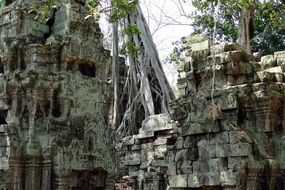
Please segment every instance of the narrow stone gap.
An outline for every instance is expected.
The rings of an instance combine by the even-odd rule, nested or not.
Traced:
[[[0,125],[5,124],[7,124],[6,120],[7,116],[8,110],[1,110],[0,113]]]
[[[1,61],[0,66],[0,75],[5,73],[4,70],[4,65]]]
[[[51,14],[50,12],[50,17],[46,20],[46,24],[49,28],[49,32],[48,33],[44,35],[45,40],[50,37],[52,30],[53,24],[54,26],[56,12],[59,10],[57,8],[53,8]]]
[[[13,0],[5,0],[5,6],[7,6],[13,3],[15,1]]]
[[[52,115],[57,118],[58,118],[60,117],[62,113],[61,112],[61,108],[60,103],[58,97],[58,91],[55,91],[54,93],[53,100],[54,104],[53,106]]]

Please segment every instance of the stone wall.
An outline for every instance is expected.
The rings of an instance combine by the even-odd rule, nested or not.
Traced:
[[[143,124],[139,134],[130,138],[132,143],[126,142],[125,149],[120,149],[121,166],[126,169],[121,175],[124,180],[131,179],[129,184],[139,184],[132,189],[157,189],[161,190],[168,189],[222,189],[226,190],[233,189],[261,189],[280,190],[285,188],[284,143],[284,90],[285,52],[277,52],[273,55],[263,56],[260,61],[255,61],[252,55],[247,55],[241,46],[234,44],[212,45],[210,41],[200,35],[189,38],[185,41],[185,47],[187,51],[187,57],[185,63],[179,66],[178,70],[179,74],[178,85],[180,96],[175,100],[171,102],[171,119],[167,119],[174,122],[177,129],[177,133],[154,132],[156,128],[160,129],[161,121],[151,129],[149,135],[144,135],[144,140],[139,140],[147,125]],[[167,134],[163,141],[167,147],[163,150],[158,162],[154,157],[147,158],[148,167],[144,167],[143,147],[147,147],[146,151],[151,155],[159,154],[161,149],[157,150],[154,147],[155,142],[160,141],[160,136]],[[161,116],[151,116],[153,121]],[[141,150],[137,153],[134,147]]]
[[[137,135],[125,137],[121,142],[117,144],[117,155],[119,166],[119,180],[117,185],[117,189],[143,189],[154,190],[165,189],[168,185],[168,176],[167,171],[169,166],[168,161],[166,156],[168,147],[174,144],[179,133],[179,129],[176,124],[171,118],[169,114],[161,114],[148,117],[143,122],[138,134]]]
[[[186,40],[187,58],[185,63],[178,68],[180,73],[178,83],[181,96],[176,100],[171,102],[173,110],[173,119],[182,122],[182,132],[176,143],[171,163],[175,164],[177,168],[184,165],[188,165],[192,169],[188,171],[179,170],[173,171],[169,177],[170,187],[175,188],[187,188],[242,189],[283,189],[284,185],[284,143],[284,69],[284,52],[276,52],[275,54],[262,57],[260,62],[254,61],[253,56],[246,54],[242,47],[234,44],[215,45],[211,46],[208,40],[196,36]],[[185,151],[181,160],[177,158],[181,151]],[[179,106],[183,101],[184,107]]]
[[[103,48],[102,37],[98,24],[93,17],[87,17],[88,11],[84,5],[84,1],[78,1],[72,0],[53,9],[47,20],[41,20],[38,16],[34,1],[24,0],[15,2],[1,8],[0,25],[0,55],[1,59],[0,68],[0,86],[1,90],[0,101],[0,189],[28,190],[71,189],[113,189],[113,180],[116,173],[115,155],[113,149],[114,138],[112,132],[108,127],[109,111],[112,100],[112,89],[107,82],[109,64],[111,59],[108,51]],[[37,6],[41,6],[41,2],[37,2]]]

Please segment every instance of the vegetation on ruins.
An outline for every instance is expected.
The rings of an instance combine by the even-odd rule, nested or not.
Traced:
[[[93,16],[99,12],[107,12],[109,15],[109,20],[112,25],[113,33],[113,48],[112,81],[114,88],[114,96],[112,128],[122,135],[128,135],[136,133],[143,119],[148,116],[160,113],[165,113],[169,112],[168,102],[175,97],[163,71],[159,56],[147,24],[140,7],[138,0],[110,0],[110,7],[105,7],[101,10],[96,9],[102,1],[98,0],[87,0],[86,3],[90,10],[90,16]],[[193,19],[194,34],[200,33],[204,33],[213,38],[214,29],[216,34],[214,37],[220,40],[232,42],[236,42],[245,47],[248,53],[262,49],[267,53],[270,53],[284,48],[285,34],[282,20],[284,16],[282,12],[285,6],[283,1],[266,1],[262,2],[253,0],[231,0],[227,1],[221,0],[189,0],[178,2],[191,3],[195,7],[195,11],[189,14],[189,18]],[[128,69],[127,75],[125,79],[122,94],[119,93],[120,83],[119,68],[119,54],[124,55],[127,61]],[[169,56],[168,61],[178,63],[182,61],[182,52],[181,43],[177,42],[172,54]],[[45,12],[55,4],[62,0],[49,0]],[[124,34],[123,41],[124,42],[120,43],[119,30]],[[119,48],[119,44],[124,44],[120,47]]]
[[[126,37],[126,40],[123,46],[122,52],[127,53],[127,57],[129,64],[129,69],[125,84],[123,93],[128,95],[126,108],[122,113],[118,107],[114,112],[114,117],[113,126],[117,129],[118,133],[123,135],[136,133],[140,124],[145,117],[156,114],[169,112],[168,102],[175,97],[163,71],[159,56],[148,27],[140,7],[137,1],[123,1],[113,0],[112,4],[114,8],[111,17],[111,22],[113,22],[114,33],[113,37],[119,36],[115,33],[117,30],[117,22],[123,22],[124,33]],[[115,96],[114,101],[114,109],[116,105],[120,105],[123,100],[116,99],[120,97]],[[116,50],[118,46],[117,43],[118,39],[114,38],[114,60],[117,52]],[[115,75],[118,73],[114,64],[119,63],[115,60],[113,63],[113,78],[116,79]],[[114,84],[115,92],[116,93],[116,84]],[[115,82],[119,80],[114,80]]]
[[[198,0],[188,1],[183,2],[188,4],[192,3],[195,8],[193,12],[189,14],[189,19],[193,19],[193,26],[194,32],[190,35],[194,35],[202,32],[211,38],[214,30],[215,23],[216,21],[216,38],[218,41],[231,42],[249,46],[252,50],[252,52],[259,52],[266,55],[285,48],[285,35],[284,16],[283,12],[285,9],[285,4],[283,0],[271,1],[238,0],[231,0],[227,1],[219,0],[208,0],[202,1]],[[181,62],[181,55],[183,51],[181,44],[181,42],[175,42],[173,51],[169,56],[167,61],[173,63],[177,63]],[[241,26],[244,21],[248,23],[249,27]],[[244,44],[244,40],[247,38],[248,44]],[[217,15],[215,20],[215,9],[217,9]],[[245,27],[248,37],[244,34]],[[247,10],[249,15],[245,15]]]
[[[162,68],[162,65],[159,59],[158,52],[155,45],[139,4],[137,0],[111,0],[111,6],[102,10],[109,14],[110,18],[109,20],[113,27],[113,46],[112,81],[114,89],[114,98],[112,127],[116,130],[118,134],[124,136],[136,133],[140,127],[142,121],[145,117],[156,114],[169,112],[168,102],[174,98],[174,94],[167,80]],[[119,94],[119,67],[119,54],[124,55],[127,61],[128,69],[127,75],[125,79],[122,94]],[[100,0],[87,0],[86,2],[90,9],[90,16],[92,16],[96,7],[100,4]],[[118,30],[120,24],[124,36],[124,43],[119,51],[119,37]],[[65,0],[49,0],[48,8],[50,8],[57,3]]]

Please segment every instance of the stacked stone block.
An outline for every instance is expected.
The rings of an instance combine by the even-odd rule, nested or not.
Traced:
[[[179,133],[177,126],[171,119],[169,115],[165,114],[150,116],[143,121],[142,126],[137,135],[126,137],[123,139],[122,144],[118,152],[119,161],[120,161],[119,167],[122,172],[120,174],[120,178],[124,178],[129,180],[131,185],[130,186],[134,189],[164,189],[168,186],[167,171],[168,166],[166,158],[166,153],[168,145],[174,143],[176,138]]]
[[[187,53],[186,63],[179,66],[180,77],[178,81],[181,96],[171,103],[173,109],[172,116],[182,124],[182,132],[174,147],[168,150],[171,154],[170,163],[175,165],[176,170],[169,170],[170,187],[174,189],[192,189],[196,188],[205,189],[209,188],[220,189],[282,189],[284,184],[283,165],[280,161],[280,157],[284,157],[280,148],[278,153],[277,148],[284,135],[284,128],[283,124],[284,118],[284,85],[283,52],[276,52],[275,54],[262,57],[260,62],[254,61],[253,56],[246,53],[241,46],[233,44],[212,45],[210,41],[200,35],[188,39],[184,42]],[[176,102],[188,102],[188,113],[186,117],[186,111],[180,112]],[[188,172],[181,171],[177,168],[185,165],[190,166]],[[181,155],[182,163],[178,163],[176,157]],[[190,143],[190,148],[186,149],[182,145]],[[195,158],[187,157],[189,150]],[[179,115],[184,114],[183,120]]]
[[[260,61],[255,61],[253,56],[246,53],[243,47],[235,44],[225,44],[215,45],[201,34],[185,40],[186,58],[185,63],[178,66],[179,77],[178,86],[180,93],[179,98],[170,102],[172,119],[178,123],[178,134],[171,136],[171,143],[164,144],[162,149],[155,149],[154,144],[160,137],[153,132],[160,124],[154,124],[151,131],[144,127],[134,139],[143,138],[135,143],[135,147],[140,147],[140,151],[130,148],[125,148],[126,157],[121,157],[122,163],[135,164],[124,175],[133,175],[133,181],[143,185],[134,186],[133,189],[173,189],[177,190],[200,189],[214,189],[221,190],[246,189],[251,190],[256,189],[284,189],[284,168],[284,142],[285,136],[284,131],[284,77],[285,53],[282,51],[262,57]],[[163,174],[166,181],[166,186],[159,186],[159,176]],[[157,162],[155,155],[159,155],[160,170],[152,164]],[[128,165],[121,164],[125,169]]]
[[[13,189],[17,190],[26,189],[33,190],[64,189],[114,189],[114,178],[116,174],[116,166],[113,145],[114,141],[112,131],[108,127],[109,110],[112,102],[111,88],[107,81],[110,58],[109,52],[103,48],[102,35],[94,18],[83,19],[88,15],[88,11],[83,1],[70,0],[52,10],[46,21],[40,19],[38,10],[34,7],[34,1],[25,0],[14,2],[1,8],[0,41],[0,84],[1,88],[0,101],[0,189]],[[61,21],[65,27],[57,26]],[[38,5],[45,2],[39,1]],[[61,32],[63,28],[66,32]]]

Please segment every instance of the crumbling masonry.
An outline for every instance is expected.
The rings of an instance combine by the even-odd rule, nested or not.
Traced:
[[[112,100],[111,89],[107,81],[107,71],[110,61],[110,53],[103,48],[102,37],[98,24],[93,17],[86,17],[88,13],[83,0],[72,0],[51,10],[51,14],[47,16],[47,20],[39,18],[37,11],[45,1],[21,0],[16,1],[1,1],[5,4],[1,7],[0,23],[0,54],[1,58],[0,67],[0,86],[1,90],[0,101],[0,190],[45,190],[56,189],[60,190],[75,189],[113,189],[113,181],[116,170],[114,153],[112,148],[114,140],[113,136],[107,126],[109,111]]]
[[[107,72],[110,61],[109,52],[103,48],[101,31],[93,17],[89,17],[85,5],[85,0],[71,0],[52,9],[45,20],[40,18],[37,11],[44,1],[20,0],[6,0],[1,8],[0,23],[0,86],[1,90],[0,105],[0,190],[65,190],[114,189],[116,173],[119,167],[117,189],[156,190],[174,189],[179,190],[199,189],[248,190],[281,190],[285,188],[285,169],[284,92],[285,52],[277,52],[273,55],[262,57],[260,62],[256,62],[251,55],[247,55],[240,46],[233,44],[227,45],[213,45],[202,36],[191,37],[184,42],[188,55],[185,63],[179,66],[179,76],[178,85],[180,92],[180,97],[171,102],[171,114],[162,114],[149,117],[143,122],[139,134],[125,138],[117,144],[117,159],[113,150],[115,139],[107,125],[112,98],[111,88],[107,82]]]
[[[178,70],[179,74],[178,87],[180,91],[180,97],[171,102],[172,111],[171,116],[163,115],[153,116],[146,119],[138,135],[125,138],[119,151],[120,174],[124,180],[120,180],[130,189],[159,190],[173,189],[186,190],[190,189],[245,190],[281,190],[285,188],[285,164],[284,97],[285,52],[276,52],[275,54],[262,57],[260,62],[256,62],[251,55],[247,55],[240,46],[234,44],[226,45],[211,45],[209,41],[200,35],[189,38],[184,42],[187,50],[187,58],[185,63],[179,66]]]

